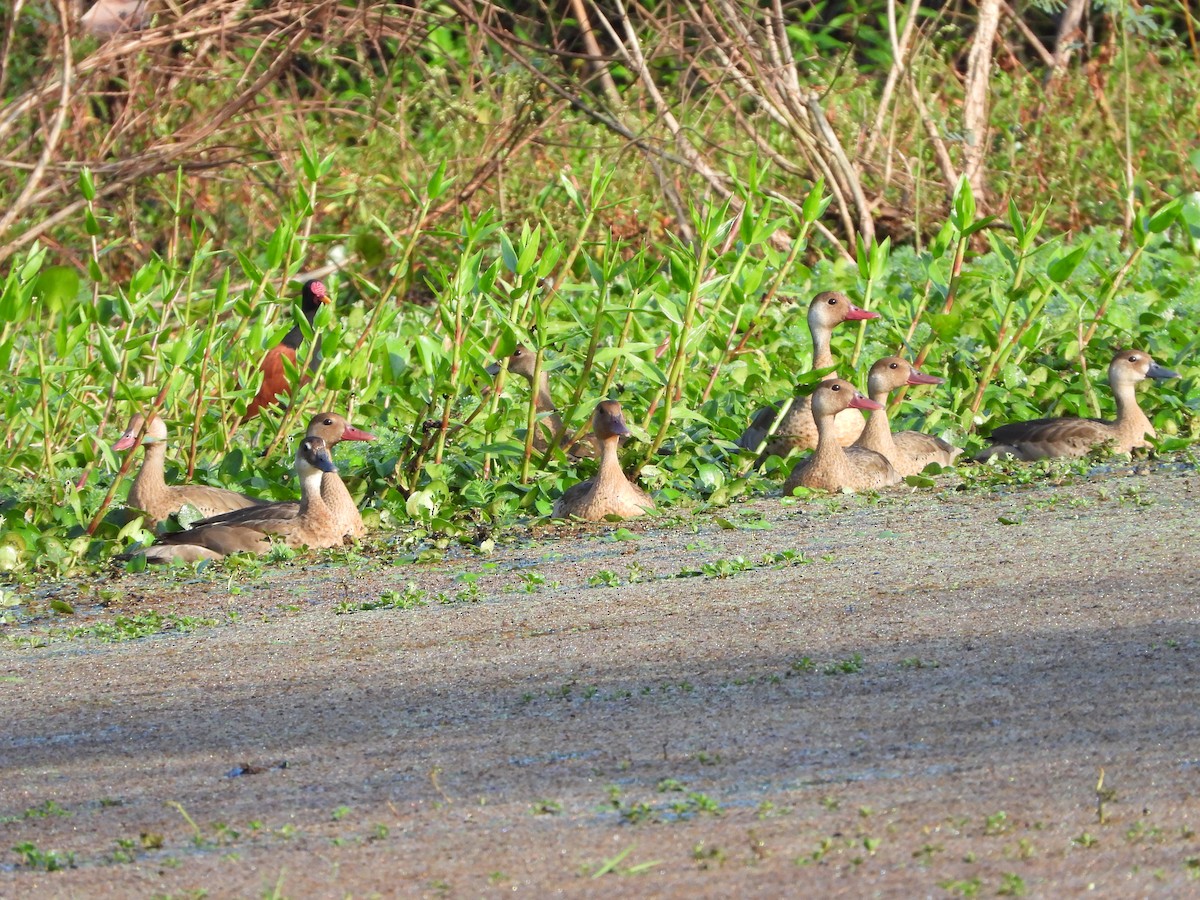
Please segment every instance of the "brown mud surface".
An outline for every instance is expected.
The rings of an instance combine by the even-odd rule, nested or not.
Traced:
[[[274,564],[244,578],[148,573],[115,577],[106,609],[77,614],[77,624],[152,611],[217,619],[216,624],[116,644],[80,636],[31,647],[0,641],[0,897],[216,896],[257,897],[566,895],[583,896],[1198,896],[1200,874],[1200,474],[1169,465],[1138,475],[1125,468],[1067,484],[894,493],[785,504],[774,498],[684,517],[683,522],[557,531],[431,564]],[[412,583],[430,597],[424,607],[344,611]],[[74,866],[47,872],[50,850]],[[472,600],[462,573],[480,573]]]

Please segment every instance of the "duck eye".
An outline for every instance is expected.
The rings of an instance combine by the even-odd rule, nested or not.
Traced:
[[[827,300],[828,305],[833,306],[839,302],[837,297],[832,297]]]
[[[894,369],[898,369],[899,367],[897,363],[891,363],[888,368]]]
[[[835,391],[840,391],[840,386],[835,384],[831,386],[831,390],[837,392]]]

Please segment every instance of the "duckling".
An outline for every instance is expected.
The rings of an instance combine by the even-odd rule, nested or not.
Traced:
[[[341,545],[345,537],[337,519],[321,497],[323,475],[337,473],[324,441],[318,437],[305,437],[298,446],[295,470],[301,485],[300,507],[297,516],[282,519],[269,514],[256,518],[248,516],[236,524],[217,523],[161,536],[158,542],[142,551],[148,562],[164,563],[176,560],[191,562],[206,559],[218,559],[235,552],[267,553],[271,548],[270,536],[281,538],[286,546],[317,548]]]
[[[1005,424],[993,430],[989,439],[993,444],[975,456],[980,462],[1005,454],[1020,460],[1034,460],[1050,457],[1081,457],[1104,445],[1109,445],[1114,452],[1128,453],[1134,448],[1150,446],[1146,438],[1156,436],[1155,430],[1137,402],[1135,385],[1147,378],[1159,380],[1179,377],[1178,373],[1158,365],[1147,352],[1123,348],[1115,354],[1108,370],[1109,384],[1116,399],[1117,415],[1116,420],[1086,419],[1070,417],[1050,418]]]
[[[593,437],[599,457],[599,469],[595,477],[568,488],[554,504],[552,515],[556,518],[567,518],[573,516],[590,521],[600,521],[611,515],[627,518],[635,517],[654,507],[654,502],[642,489],[628,480],[621,468],[618,456],[619,439],[630,434],[624,420],[621,404],[616,401],[603,401],[597,406],[592,419]]]
[[[879,313],[862,309],[854,305],[847,296],[839,292],[826,291],[817,294],[810,304],[807,319],[813,345],[812,370],[832,368],[835,364],[830,347],[832,330],[843,322],[879,318]],[[796,449],[810,449],[816,447],[818,436],[808,396],[797,396],[793,400],[782,421],[754,463],[758,467],[771,455],[784,456]],[[776,404],[758,411],[753,418],[751,424],[736,442],[740,448],[755,449],[767,436],[782,404]],[[844,447],[855,441],[864,428],[863,417],[854,411],[847,411],[837,419],[837,439]],[[836,374],[831,372],[822,380],[836,379]]]
[[[828,491],[877,489],[898,483],[899,476],[887,458],[878,452],[859,446],[841,447],[835,417],[845,409],[875,410],[882,405],[862,395],[847,381],[836,379],[822,382],[811,395],[811,407],[819,435],[816,450],[811,456],[797,464],[784,484],[785,495],[791,493],[798,485]]]
[[[359,511],[352,497],[338,474],[326,472],[322,475],[320,492],[322,498],[337,520],[337,527],[347,540],[354,540],[366,534],[366,529]],[[270,518],[285,520],[295,518],[300,512],[301,504],[297,501],[276,501],[259,506],[208,517],[193,524],[193,528],[217,524],[234,525],[250,520],[264,522]],[[340,441],[372,441],[376,439],[374,435],[352,426],[344,417],[332,412],[322,412],[311,418],[305,436],[321,438],[330,451]]]
[[[242,421],[252,419],[265,407],[277,404],[281,395],[290,397],[296,388],[289,381],[282,357],[286,357],[295,366],[297,359],[297,353],[303,338],[303,333],[298,323],[287,334],[280,343],[267,352],[259,367],[263,376],[262,383],[247,409]],[[322,305],[331,302],[326,289],[321,281],[313,279],[302,285],[301,310],[310,325]],[[320,357],[319,352],[312,356],[312,366],[319,364]]]
[[[570,436],[557,410],[550,392],[548,372],[543,368],[535,389],[534,382],[536,353],[519,344],[508,358],[508,371],[524,378],[535,392],[535,410],[537,414],[537,422],[533,442],[534,450],[544,454],[552,441],[557,440],[567,454],[573,458],[592,457],[595,451],[590,444],[583,443],[569,444]],[[487,367],[487,373],[494,377],[500,373],[501,364],[497,362]]]
[[[155,414],[146,426],[142,444],[145,449],[143,463],[128,492],[126,506],[145,512],[147,528],[154,528],[185,505],[191,505],[204,515],[213,515],[261,505],[263,501],[231,490],[201,485],[167,485],[165,481],[165,461],[168,432],[165,423]],[[132,417],[126,430],[112,446],[114,452],[134,448],[145,420],[142,414],[138,413]]]
[[[904,385],[942,384],[943,379],[922,373],[902,358],[892,356],[881,359],[874,364],[868,376],[868,394],[880,407],[870,412],[864,430],[854,445],[878,452],[887,458],[901,478],[922,472],[932,461],[944,466],[950,465],[961,450],[938,437],[915,431],[890,432],[885,404],[890,392]]]

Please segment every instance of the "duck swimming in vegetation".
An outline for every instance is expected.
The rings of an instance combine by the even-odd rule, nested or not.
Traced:
[[[589,521],[600,521],[609,516],[628,518],[639,516],[654,508],[654,502],[642,489],[628,480],[620,466],[618,446],[621,437],[630,433],[625,423],[620,403],[616,401],[603,401],[597,406],[592,419],[593,435],[599,457],[599,470],[593,478],[569,487],[555,502],[552,514],[555,518],[577,517]]]
[[[562,420],[558,413],[550,392],[548,372],[544,368],[540,371],[536,388],[534,382],[537,353],[519,344],[507,359],[507,371],[525,379],[534,391],[535,410],[537,415],[536,428],[532,444],[534,449],[543,454],[553,441],[557,441],[568,455],[574,458],[592,457],[595,451],[589,443],[578,443],[568,446],[570,437]],[[498,361],[485,369],[493,378],[500,373],[501,365]]]
[[[341,545],[344,540],[343,529],[334,513],[322,498],[322,480],[327,473],[336,477],[336,467],[323,440],[318,437],[306,437],[300,442],[296,457],[296,473],[302,489],[298,515],[283,519],[268,511],[259,517],[248,516],[234,524],[215,523],[161,536],[158,542],[142,551],[148,562],[165,563],[177,560],[187,562],[220,558],[236,552],[265,553],[271,549],[270,537],[277,537],[289,548],[321,548]]]
[[[303,332],[298,323],[287,334],[280,343],[267,352],[259,367],[263,377],[260,387],[246,410],[243,421],[253,418],[265,407],[278,404],[280,396],[291,397],[296,387],[288,380],[287,369],[283,360],[287,358],[294,367],[297,363],[297,353],[303,339]],[[301,310],[310,326],[321,306],[331,301],[323,282],[314,279],[305,282],[302,289]],[[320,357],[318,352],[312,356],[312,368],[319,364]]]
[[[810,304],[807,319],[813,345],[812,370],[831,369],[835,364],[831,350],[831,336],[834,328],[843,322],[879,318],[879,313],[858,308],[843,293],[828,291],[817,294]],[[758,467],[771,455],[783,457],[796,450],[816,448],[818,435],[808,396],[798,396],[793,399],[782,420],[755,462]],[[738,446],[747,449],[756,449],[767,437],[779,411],[780,403],[757,411],[750,425],[736,442]],[[837,440],[844,446],[854,443],[864,427],[863,417],[858,412],[848,411],[837,418]],[[831,371],[823,380],[830,380],[838,377]]]
[[[854,445],[879,453],[886,457],[901,478],[920,473],[932,462],[948,467],[962,450],[937,437],[916,431],[891,432],[885,406],[890,392],[904,385],[930,385],[943,383],[943,379],[922,373],[902,358],[893,356],[881,359],[874,364],[868,376],[868,395],[880,407],[870,412],[864,430]]]
[[[875,410],[883,405],[864,396],[847,381],[836,379],[822,382],[811,395],[811,407],[819,436],[814,454],[797,464],[783,486],[785,495],[790,493],[798,486],[828,491],[877,489],[898,483],[899,476],[887,458],[878,452],[860,446],[842,447],[835,417],[844,410]]]
[[[1026,461],[1052,457],[1080,457],[1107,444],[1114,452],[1128,453],[1135,448],[1149,446],[1147,438],[1156,436],[1155,429],[1136,401],[1136,384],[1148,378],[1159,380],[1179,377],[1178,373],[1158,365],[1147,352],[1124,348],[1116,353],[1108,369],[1109,384],[1116,399],[1117,415],[1115,421],[1071,417],[1049,418],[1005,424],[994,429],[988,438],[993,444],[975,456],[981,462],[1003,454]]]
[[[366,530],[360,512],[337,471],[322,473],[320,492],[321,497],[334,516],[337,528],[346,539],[356,539],[366,535]],[[293,519],[301,513],[301,503],[297,501],[277,501],[246,509],[242,509],[210,517],[194,523],[193,528],[216,524],[234,525],[248,521],[264,523],[271,518],[282,520]],[[342,416],[332,412],[322,412],[311,418],[305,436],[320,438],[330,451],[340,441],[374,441],[376,436],[353,426]]]
[[[261,505],[263,501],[232,490],[202,485],[168,485],[165,481],[165,462],[168,432],[165,423],[155,414],[147,424],[143,414],[139,413],[132,417],[126,430],[112,446],[113,451],[127,450],[134,447],[145,422],[145,432],[141,442],[145,453],[143,463],[129,490],[126,502],[127,506],[145,513],[147,527],[152,529],[188,504],[204,515],[209,516]]]

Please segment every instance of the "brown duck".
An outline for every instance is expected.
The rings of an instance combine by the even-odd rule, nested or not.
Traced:
[[[1156,431],[1136,401],[1136,384],[1148,378],[1159,380],[1179,377],[1178,373],[1160,366],[1145,352],[1124,348],[1117,352],[1109,366],[1108,381],[1116,399],[1117,415],[1114,421],[1068,417],[1049,418],[1006,424],[995,429],[988,438],[993,444],[976,455],[976,459],[982,461],[1006,454],[1020,460],[1033,460],[1050,457],[1079,457],[1107,444],[1114,452],[1128,453],[1135,448],[1148,446],[1147,437],[1156,437]]]
[[[356,539],[365,535],[366,529],[359,511],[344,483],[336,472],[322,474],[320,495],[337,522],[337,527],[346,539]],[[247,521],[263,522],[272,517],[282,520],[294,518],[300,514],[301,504],[297,501],[278,501],[251,508],[238,510],[206,518],[194,524],[194,528],[215,524],[235,525]],[[340,441],[374,441],[375,436],[349,424],[345,418],[333,412],[324,412],[312,417],[305,436],[321,438],[330,451]]]
[[[165,481],[165,466],[167,431],[165,423],[156,415],[149,420],[141,443],[145,447],[143,463],[128,493],[126,505],[145,513],[147,527],[153,528],[188,504],[198,510],[202,515],[209,516],[260,505],[263,501],[231,490],[201,485],[168,485]],[[134,448],[145,419],[141,413],[133,415],[125,432],[111,447],[115,452]]]
[[[143,551],[148,562],[163,563],[175,560],[190,562],[207,559],[218,559],[235,552],[267,553],[271,546],[270,538],[275,537],[291,548],[318,548],[342,545],[344,537],[337,519],[321,497],[323,476],[337,471],[323,440],[317,437],[305,437],[298,446],[295,470],[302,489],[298,515],[290,518],[280,518],[269,513],[257,518],[249,516],[235,524],[216,523],[162,536],[157,543]]]
[[[882,405],[861,394],[847,381],[835,379],[822,382],[811,395],[811,407],[818,431],[817,447],[811,456],[797,464],[784,484],[784,494],[789,494],[798,486],[828,491],[877,489],[898,483],[899,477],[888,459],[880,453],[858,446],[844,447],[840,444],[835,417],[845,409],[874,410]]]
[[[624,420],[620,402],[604,401],[597,406],[592,419],[593,436],[599,457],[599,470],[593,478],[570,487],[555,502],[552,514],[555,518],[576,517],[590,521],[600,521],[609,516],[630,518],[642,515],[646,510],[654,508],[654,502],[642,489],[628,480],[621,468],[618,453],[618,445],[621,437],[630,434]]]
[[[879,313],[858,308],[841,292],[821,292],[814,297],[809,308],[807,319],[813,345],[812,370],[832,368],[835,364],[831,350],[832,329],[843,322],[879,318]],[[818,435],[808,396],[795,396],[782,421],[754,463],[759,467],[771,454],[783,457],[797,449],[810,449],[816,447]],[[781,406],[777,404],[758,411],[749,426],[735,443],[746,449],[755,449],[767,436]],[[851,444],[861,433],[864,424],[862,415],[851,410],[837,417],[837,440],[844,446]],[[836,373],[824,375],[824,380],[836,379]]]
[[[297,361],[297,353],[303,339],[303,332],[297,323],[287,334],[280,343],[267,352],[259,367],[262,374],[262,383],[247,409],[243,421],[253,418],[265,407],[277,404],[280,396],[292,396],[296,387],[289,381],[284,361],[285,356],[294,367]],[[323,283],[317,280],[309,280],[302,286],[301,309],[310,326],[322,305],[329,302],[329,296]],[[312,358],[313,367],[320,363],[320,355],[317,351]]]
[[[901,357],[885,357],[874,364],[868,376],[868,394],[880,407],[870,412],[864,430],[854,445],[880,453],[889,460],[900,477],[917,474],[934,461],[942,466],[949,466],[961,450],[938,437],[915,431],[891,432],[887,418],[886,403],[890,392],[904,385],[926,385],[943,383],[943,379],[922,373]]]
[[[543,368],[539,374],[538,384],[534,387],[534,377],[537,353],[519,344],[507,360],[507,371],[525,379],[534,391],[535,410],[537,415],[537,422],[533,442],[534,449],[543,454],[553,441],[557,441],[568,455],[577,458],[594,456],[594,448],[588,443],[579,443],[568,445],[570,437],[553,401],[550,390],[548,372]],[[494,377],[500,373],[501,365],[498,361],[486,369],[488,374]]]

